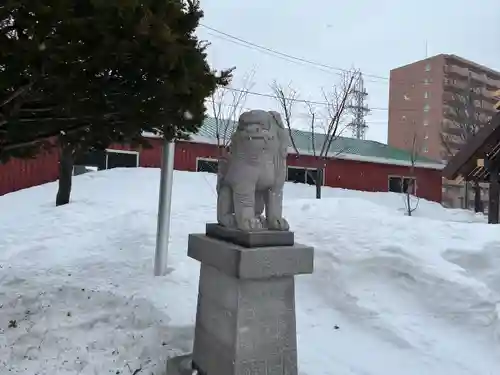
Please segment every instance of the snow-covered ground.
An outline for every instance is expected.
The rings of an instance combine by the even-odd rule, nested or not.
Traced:
[[[164,374],[166,357],[191,351],[195,312],[199,264],[186,256],[188,233],[204,231],[204,223],[215,218],[215,177],[209,174],[176,172],[173,196],[172,229],[168,277],[153,278],[152,261],[154,252],[159,171],[154,169],[117,170],[85,174],[75,178],[72,202],[66,206],[54,208],[56,184],[49,184],[0,197],[0,374]],[[297,310],[300,372],[309,375],[496,375],[500,366],[499,324],[497,303],[500,289],[500,227],[486,225],[483,217],[459,210],[446,210],[437,204],[421,201],[414,218],[405,217],[402,196],[389,193],[367,193],[324,188],[324,200],[314,200],[314,187],[288,184],[285,191],[286,213],[299,241],[316,247],[315,274],[297,277]]]

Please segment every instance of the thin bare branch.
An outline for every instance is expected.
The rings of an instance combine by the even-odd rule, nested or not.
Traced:
[[[341,129],[342,120],[343,121],[347,111],[347,106],[353,94],[354,84],[360,72],[354,71],[344,72],[341,76],[341,80],[339,84],[333,87],[332,91],[328,95],[323,89],[323,95],[327,104],[328,122],[325,140],[321,148],[320,157],[327,158],[331,145],[342,133],[347,128],[347,124]]]
[[[255,68],[243,77],[242,81],[238,86],[242,88],[238,90],[233,90],[229,87],[219,87],[213,94],[211,100],[212,111],[216,124],[216,134],[217,144],[221,151],[227,148],[229,145],[234,128],[234,123],[236,122],[243,111],[249,92],[255,84],[253,80],[255,75]]]
[[[316,126],[316,111],[312,103],[308,102],[306,104],[310,117],[310,124],[311,140],[312,152],[314,157],[316,157],[316,146],[315,142]]]
[[[292,119],[294,115],[294,112],[297,101],[296,100],[298,96],[298,92],[293,88],[291,83],[288,84],[288,88],[286,89],[276,81],[272,81],[271,88],[274,94],[276,100],[278,104],[279,109],[282,113],[282,116],[288,130],[291,143],[294,150],[297,155],[301,155],[296,145],[292,128]]]
[[[419,199],[416,195],[416,184],[415,167],[417,162],[420,155],[421,150],[419,138],[416,129],[412,127],[411,133],[407,139],[409,143],[409,147],[408,148],[409,152],[410,172],[410,177],[407,182],[406,191],[403,191],[404,195],[406,212],[408,216],[412,216],[412,214],[418,207],[419,203]],[[401,181],[403,189],[404,187],[404,177]]]

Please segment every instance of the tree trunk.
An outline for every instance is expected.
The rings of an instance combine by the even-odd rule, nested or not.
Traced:
[[[322,177],[323,171],[323,169],[321,168],[317,168],[316,171],[316,178],[315,182],[316,190],[316,199],[321,199],[321,191],[323,176]]]
[[[60,206],[69,203],[72,185],[73,163],[73,157],[74,151],[72,147],[62,140],[60,143],[59,174],[59,185],[57,194],[56,199],[56,206]]]
[[[489,170],[490,174],[489,197],[488,222],[490,224],[498,224],[499,222],[500,188],[499,173],[498,166],[494,166]]]
[[[469,209],[469,186],[468,181],[465,181],[464,190],[464,198],[463,209]]]
[[[476,181],[475,183],[474,181],[474,209],[476,213],[483,212],[483,207],[481,197],[481,188],[479,184],[480,183]]]
[[[406,202],[407,212],[408,216],[412,216],[411,198],[411,193],[410,195],[409,189],[407,189],[406,196]]]

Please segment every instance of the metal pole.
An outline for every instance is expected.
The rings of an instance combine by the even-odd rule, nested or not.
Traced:
[[[167,263],[170,225],[171,203],[173,180],[174,159],[175,151],[175,143],[173,142],[164,141],[162,156],[161,174],[159,194],[159,200],[157,226],[157,232],[155,256],[154,267],[154,276],[165,276],[167,269]]]

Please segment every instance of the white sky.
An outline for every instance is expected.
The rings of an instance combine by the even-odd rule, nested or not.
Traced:
[[[390,69],[425,58],[427,41],[429,56],[444,53],[453,53],[500,71],[500,7],[497,0],[422,0],[418,1],[400,0],[285,0],[200,0],[205,13],[203,24],[253,43],[291,55],[327,65],[347,69],[355,67],[364,72],[369,106],[373,108],[388,108],[388,80],[366,76],[371,75],[388,77]],[[255,68],[253,91],[266,94],[271,94],[270,83],[275,80],[286,86],[290,81],[299,92],[301,99],[323,101],[322,88],[327,90],[338,78],[334,71],[329,72],[303,63],[294,63],[230,41],[201,26],[198,31],[199,38],[210,41],[209,60],[212,66],[217,69],[236,67],[233,86],[239,88],[243,76]],[[371,112],[367,118],[368,126],[367,139],[387,142],[387,110],[378,109]],[[245,106],[251,108],[276,109],[274,99],[249,95]],[[306,109],[303,105],[298,105],[297,110],[301,115],[296,117],[302,126],[307,126]]]

